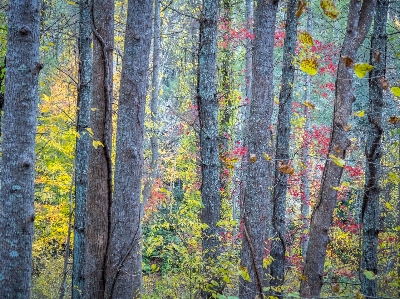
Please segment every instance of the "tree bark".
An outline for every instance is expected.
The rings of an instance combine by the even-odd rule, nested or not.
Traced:
[[[204,207],[201,212],[201,221],[208,226],[203,232],[202,243],[202,247],[203,261],[206,267],[216,264],[220,246],[220,231],[216,224],[220,219],[221,200],[220,193],[219,163],[218,140],[218,103],[216,86],[215,82],[217,55],[217,42],[216,37],[217,33],[219,0],[203,0],[203,7],[200,18],[198,65],[197,98],[199,112],[200,134],[200,150],[202,179],[201,192],[201,196]],[[206,291],[202,291],[202,298],[210,298],[211,294]]]
[[[92,14],[91,27],[94,33],[93,40],[93,72],[92,70],[93,98],[90,124],[93,134],[93,141],[99,142],[103,145],[94,144],[90,146],[89,171],[89,191],[87,203],[86,248],[85,252],[86,256],[84,298],[91,299],[103,299],[105,287],[105,265],[107,253],[107,247],[109,236],[109,216],[112,197],[112,163],[111,158],[112,138],[113,62],[114,28],[114,0],[92,0]]]
[[[271,221],[271,196],[270,192],[271,184],[271,165],[264,157],[265,153],[271,156],[271,135],[270,130],[273,102],[273,54],[276,12],[278,1],[259,1],[255,11],[254,26],[253,59],[252,99],[250,103],[250,114],[247,139],[249,151],[248,159],[247,182],[241,213],[241,223],[243,231],[241,254],[241,266],[246,268],[250,276],[251,282],[240,278],[239,295],[240,299],[253,299],[257,296],[262,296],[265,283],[264,276],[263,259],[265,252],[265,246]]]
[[[303,162],[305,166],[301,179],[302,188],[303,192],[301,206],[301,214],[303,225],[302,225],[301,248],[303,263],[306,258],[306,253],[308,245],[309,239],[309,228],[310,222],[309,218],[310,206],[310,184],[308,176],[309,146],[309,142],[307,139],[307,137],[310,132],[310,128],[311,124],[310,119],[310,110],[308,106],[304,104],[304,114],[306,119],[305,126],[305,130],[304,134],[305,138],[303,141],[302,156]],[[309,102],[311,98],[311,75],[306,74],[306,79],[305,94],[304,98],[305,102]],[[308,33],[312,34],[312,1],[310,1],[308,9],[307,30]]]
[[[141,204],[140,199],[143,162],[143,141],[144,119],[148,81],[149,56],[151,43],[152,0],[129,0],[121,80],[117,127],[115,180],[113,198],[111,206],[111,222],[107,261],[105,299],[125,299],[140,298],[142,285],[141,224]]]
[[[361,269],[361,291],[366,298],[377,296],[377,279],[368,279],[363,272],[368,271],[376,275],[378,271],[378,252],[379,214],[379,201],[380,189],[379,185],[381,149],[381,139],[383,132],[382,126],[383,90],[379,80],[385,79],[386,59],[386,45],[387,41],[386,28],[389,0],[378,0],[375,15],[373,33],[371,39],[370,64],[375,68],[370,72],[369,83],[369,95],[370,99],[369,108],[367,115],[369,124],[367,141],[365,150],[366,160],[366,173],[363,202],[362,210],[363,234],[362,248]]]
[[[152,89],[150,103],[150,117],[152,125],[150,132],[151,156],[151,160],[149,168],[149,173],[143,189],[143,209],[150,196],[158,171],[159,144],[158,135],[159,130],[158,115],[158,101],[160,90],[160,83],[161,59],[161,21],[160,12],[161,0],[154,0],[154,13],[153,36],[153,54],[152,61],[153,65],[152,84]]]
[[[4,105],[1,170],[0,211],[0,298],[11,299],[19,298],[24,299],[30,297],[32,265],[32,249],[34,213],[34,181],[35,159],[35,140],[38,106],[38,76],[42,65],[39,61],[39,33],[41,0],[14,0],[8,2],[8,35]]]
[[[353,83],[353,69],[351,64],[348,64],[348,58],[355,62],[357,50],[364,40],[371,24],[373,15],[375,8],[376,0],[364,0],[360,10],[361,0],[351,0],[349,10],[345,39],[341,50],[337,74],[334,107],[334,115],[328,155],[330,157],[334,156],[341,159],[345,158],[347,148],[350,144],[347,134],[347,127],[349,118],[352,112],[352,104],[354,100],[352,81]],[[331,188],[339,185],[343,169],[341,166],[336,164],[332,159],[328,159],[325,165],[318,202],[316,204],[311,218],[310,231],[310,236],[303,273],[304,278],[301,282],[300,293],[301,297],[308,298],[319,297],[323,283],[324,271],[324,263],[326,255],[326,249],[328,242],[328,234],[332,219],[333,212],[336,205],[337,191]]]
[[[91,9],[89,0],[81,0],[79,6],[80,6],[79,33],[79,43],[78,47],[79,53],[79,82],[77,108],[78,106],[77,127],[78,137],[76,141],[76,152],[75,163],[76,167],[75,174],[75,210],[74,233],[73,269],[72,278],[72,299],[84,298],[85,272],[85,260],[86,226],[86,207],[88,191],[88,178],[90,139],[90,135],[88,130],[90,121],[90,109],[92,98],[91,88],[92,72],[92,52],[91,45],[92,41],[91,18]]]
[[[290,135],[290,120],[292,104],[293,85],[295,68],[292,61],[295,54],[297,35],[297,27],[298,21],[296,14],[298,4],[298,0],[290,0],[287,7],[286,22],[286,34],[284,42],[283,55],[282,84],[279,99],[279,108],[278,115],[275,163],[275,178],[273,194],[273,216],[272,220],[273,234],[273,238],[270,255],[273,259],[270,268],[271,279],[270,284],[273,296],[278,296],[282,293],[280,289],[284,281],[285,253],[286,249],[284,237],[285,236],[286,198],[288,175],[280,170],[281,164],[286,165],[290,162],[289,157],[290,151],[289,147]]]

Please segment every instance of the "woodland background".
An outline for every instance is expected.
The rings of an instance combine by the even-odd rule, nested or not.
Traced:
[[[345,54],[349,29],[348,12],[357,1],[265,1],[266,8],[252,1],[161,0],[149,1],[116,0],[92,1],[35,0],[39,8],[40,60],[43,67],[38,78],[38,106],[35,153],[34,202],[35,218],[31,262],[26,270],[31,281],[21,293],[26,298],[224,298],[306,298],[400,298],[400,116],[400,76],[400,1],[370,1],[371,25],[358,47]],[[305,264],[312,211],[323,202],[323,194],[334,193],[328,201],[334,210],[326,234],[326,251],[310,252],[311,257],[326,255],[315,271],[322,269],[321,290],[307,293],[299,285],[313,279]],[[111,242],[118,253],[127,250],[131,263],[120,267],[128,267],[134,282],[128,279],[129,291],[119,285],[125,294],[104,293],[104,269],[94,262],[113,259],[105,257]],[[1,100],[7,105],[7,35],[10,31],[8,13],[19,1],[0,1],[0,68]],[[118,161],[118,135],[123,129],[130,130],[132,147],[139,146],[143,152],[134,162]],[[149,51],[148,60],[125,60],[143,66],[141,70],[122,76],[125,57],[138,58],[138,51],[128,52],[129,44],[144,40],[140,47]],[[135,101],[120,101],[122,91],[134,98],[128,84],[144,88],[143,113],[134,110]],[[257,40],[262,22],[276,8],[275,28],[266,43]],[[335,113],[348,117],[340,131],[347,136],[344,147],[332,144],[332,128],[340,125],[334,118]],[[119,223],[129,223],[130,229],[110,239],[108,221],[120,217]],[[126,192],[136,194],[133,203],[126,201],[111,216],[107,200],[124,201]],[[326,192],[323,185],[327,164],[340,172]],[[273,65],[265,73],[264,83],[260,85],[255,72],[269,56]],[[0,294],[6,299],[11,293],[0,269]],[[251,193],[252,179],[258,174],[269,177]],[[2,213],[1,239],[6,240],[4,228],[13,218]],[[212,154],[213,173],[204,173],[207,154]],[[341,103],[339,87],[342,79],[350,84]],[[265,114],[267,122],[257,126],[251,119]],[[204,129],[213,136],[213,144],[205,146]],[[350,70],[348,79],[338,76],[343,65]],[[261,172],[248,172],[256,163],[264,163]],[[257,236],[257,224],[249,217],[258,217],[263,229]],[[264,85],[267,94],[253,102],[252,91],[258,97]],[[286,138],[287,146],[275,147],[280,137]],[[265,141],[263,150],[256,152],[257,140]],[[244,204],[246,198],[254,199],[258,206]],[[136,247],[126,249],[126,244],[132,237]],[[281,272],[274,270],[274,262],[281,261]],[[207,118],[206,111],[217,117],[217,123]],[[1,256],[1,265],[9,259],[7,252]],[[208,52],[199,44],[210,41]],[[5,210],[7,198],[3,195],[1,208]],[[98,256],[85,259],[88,250]],[[369,200],[369,190],[375,190],[375,197]],[[2,124],[3,131],[9,128],[5,118]],[[120,114],[127,121],[117,125]],[[128,23],[137,24],[128,32]],[[202,200],[202,194],[215,202]],[[247,256],[241,243],[247,243]],[[89,288],[96,294],[88,295]],[[217,221],[206,218],[213,215]]]

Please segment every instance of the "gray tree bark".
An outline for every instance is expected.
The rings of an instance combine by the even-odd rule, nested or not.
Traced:
[[[305,168],[303,174],[301,178],[302,188],[304,194],[302,199],[301,208],[301,215],[303,224],[302,228],[301,245],[301,249],[303,261],[305,261],[309,238],[309,234],[308,234],[310,222],[309,220],[310,206],[310,184],[308,176],[308,169],[307,165],[309,160],[309,151],[308,142],[306,139],[303,143],[302,154],[302,158]],[[305,129],[305,136],[307,136],[310,131],[311,127],[310,116],[310,108],[306,105],[304,105],[304,114],[306,118]],[[305,94],[304,98],[306,102],[309,102],[311,98],[311,75],[306,74],[306,79]],[[312,1],[310,1],[308,9],[307,28],[308,33],[312,34]]]
[[[79,77],[78,98],[77,105],[79,109],[77,117],[77,131],[79,135],[76,141],[75,174],[75,210],[74,233],[73,267],[72,280],[72,299],[83,298],[85,281],[85,257],[86,227],[86,206],[88,191],[88,178],[89,158],[90,136],[88,131],[90,120],[90,107],[92,99],[91,87],[92,81],[92,52],[91,45],[92,41],[91,18],[91,9],[89,0],[81,0],[79,4],[80,15],[79,20],[79,42],[78,46],[79,54]]]
[[[160,12],[161,0],[154,0],[154,12],[153,35],[153,54],[152,61],[153,65],[152,82],[152,89],[150,103],[150,117],[152,125],[150,132],[151,158],[148,177],[143,188],[143,209],[150,196],[158,171],[159,144],[158,135],[159,130],[158,115],[158,102],[160,90],[161,55],[161,19]]]
[[[248,131],[247,140],[249,152],[245,194],[241,209],[241,223],[243,231],[241,254],[241,266],[246,268],[252,281],[240,279],[239,294],[240,299],[253,299],[257,296],[262,296],[265,283],[263,260],[265,252],[265,243],[271,223],[271,196],[270,192],[271,184],[271,165],[264,157],[265,153],[271,156],[271,136],[270,129],[273,104],[273,53],[276,13],[278,1],[267,0],[258,2],[255,12],[254,20],[253,63],[252,98],[250,105],[250,117],[248,121]]]
[[[202,179],[201,192],[201,196],[204,207],[201,212],[201,221],[208,226],[203,232],[202,245],[203,260],[206,268],[217,262],[220,245],[219,235],[220,231],[216,224],[220,219],[221,200],[220,193],[219,163],[218,140],[218,103],[216,86],[215,82],[217,55],[217,42],[216,38],[218,21],[219,0],[203,0],[203,7],[200,17],[200,19],[198,63],[197,100],[199,112],[200,134],[200,150]],[[210,298],[211,294],[205,290],[202,294],[202,298]]]
[[[328,156],[334,156],[341,159],[345,158],[347,148],[350,144],[347,134],[346,128],[352,111],[352,104],[355,99],[353,94],[354,92],[352,84],[354,75],[352,64],[349,64],[349,59],[355,62],[357,50],[363,42],[371,24],[375,8],[376,0],[364,0],[361,7],[361,0],[351,0],[349,10],[345,39],[341,50],[337,74],[334,107],[334,114]],[[319,296],[323,284],[324,270],[324,263],[326,255],[326,249],[328,242],[328,234],[332,219],[333,212],[336,205],[337,191],[332,188],[332,186],[338,186],[343,172],[343,168],[336,164],[331,158],[326,162],[323,174],[320,192],[318,201],[315,206],[311,217],[310,232],[310,236],[303,273],[304,278],[301,282],[300,291],[301,298],[314,298]]]
[[[379,185],[381,149],[381,139],[383,132],[382,126],[383,90],[380,81],[385,78],[386,60],[386,47],[387,41],[386,28],[389,0],[378,0],[375,14],[373,32],[371,39],[370,64],[375,68],[370,72],[369,83],[369,95],[370,101],[367,115],[369,124],[367,141],[365,150],[366,160],[366,173],[362,211],[363,233],[361,267],[361,291],[366,298],[377,296],[377,279],[368,279],[363,272],[368,271],[376,275],[378,271],[378,244],[379,222],[380,215],[379,208],[379,201],[380,189]]]
[[[85,256],[86,260],[85,271],[85,277],[84,298],[91,299],[103,299],[105,287],[105,267],[109,234],[109,216],[112,197],[112,163],[111,158],[112,138],[113,64],[114,26],[114,0],[92,0],[92,14],[91,27],[94,33],[93,40],[93,72],[92,76],[93,92],[93,98],[90,124],[93,134],[93,141],[100,141],[102,145],[90,146],[89,171],[89,191],[87,202],[86,245]]]
[[[148,81],[149,56],[151,43],[152,0],[129,0],[121,80],[120,94],[118,110],[116,150],[116,159],[113,200],[111,206],[111,220],[106,272],[105,299],[125,299],[140,298],[142,285],[141,224],[141,204],[140,199],[143,162],[143,141],[144,119]]]
[[[8,28],[6,70],[6,83],[5,87],[1,171],[0,210],[0,298],[8,299],[28,299],[30,295],[32,266],[32,248],[34,213],[34,185],[36,124],[38,108],[38,75],[42,65],[39,61],[39,33],[41,0],[13,0],[8,2]]]
[[[271,289],[271,295],[278,296],[282,293],[280,289],[284,281],[285,253],[286,249],[284,237],[285,236],[286,198],[288,175],[280,170],[281,164],[287,165],[290,162],[289,157],[290,152],[289,148],[290,134],[290,116],[291,116],[293,85],[295,68],[292,61],[295,54],[297,35],[297,28],[298,20],[296,14],[298,4],[298,0],[290,0],[287,5],[286,22],[286,34],[284,42],[283,55],[282,83],[279,99],[279,105],[277,129],[275,164],[275,178],[273,194],[273,216],[272,220],[273,234],[273,239],[270,253],[273,261],[270,267],[270,271],[271,279],[270,283]]]

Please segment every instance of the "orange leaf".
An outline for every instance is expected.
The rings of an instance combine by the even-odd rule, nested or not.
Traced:
[[[392,124],[396,124],[400,123],[400,118],[395,116],[392,116],[390,117],[388,122]]]
[[[342,56],[341,58],[345,63],[346,67],[350,67],[353,62],[353,59],[348,56]]]
[[[299,0],[297,9],[296,13],[296,17],[299,18],[300,18],[300,17],[305,10],[306,6],[306,2],[303,0]]]
[[[293,168],[289,165],[282,163],[284,162],[279,162],[279,163],[278,167],[281,172],[289,175],[293,175],[294,173],[294,168]]]

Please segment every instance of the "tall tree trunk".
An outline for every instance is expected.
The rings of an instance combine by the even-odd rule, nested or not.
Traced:
[[[84,298],[85,272],[85,246],[87,233],[86,228],[86,207],[88,191],[88,179],[89,157],[90,137],[89,130],[92,95],[91,81],[92,79],[92,52],[91,45],[92,41],[91,18],[91,9],[89,0],[81,0],[79,6],[80,11],[79,30],[79,43],[78,47],[79,53],[79,76],[78,99],[77,104],[78,108],[77,123],[77,131],[79,135],[76,141],[75,174],[75,211],[74,234],[73,268],[72,279],[72,299]]]
[[[203,0],[203,7],[200,18],[199,44],[197,94],[197,100],[199,112],[200,132],[200,150],[202,179],[201,192],[201,196],[204,207],[201,213],[201,221],[208,226],[203,232],[202,247],[204,265],[212,265],[216,263],[220,245],[219,236],[219,229],[216,224],[220,219],[221,200],[220,195],[219,161],[218,142],[218,101],[215,81],[217,56],[217,39],[216,41],[218,18],[219,0]],[[202,298],[209,298],[211,293],[202,291]]]
[[[111,222],[107,261],[105,299],[125,299],[140,298],[142,285],[141,224],[141,204],[140,199],[143,162],[143,141],[144,119],[148,81],[149,56],[151,43],[152,0],[129,0],[121,80],[117,127],[115,180],[113,199],[111,206]]]
[[[263,258],[265,254],[265,246],[271,221],[271,196],[270,192],[271,182],[271,167],[269,162],[265,159],[264,155],[271,155],[271,135],[270,130],[273,102],[273,56],[275,25],[276,14],[278,2],[271,0],[259,1],[255,10],[253,50],[253,65],[252,98],[250,105],[250,113],[247,139],[249,151],[249,163],[247,171],[247,182],[244,199],[242,205],[241,217],[243,232],[241,255],[241,266],[246,268],[250,276],[251,282],[240,278],[239,295],[240,299],[254,299],[256,295],[262,296],[265,281],[263,263]]]
[[[309,219],[310,205],[310,184],[309,180],[308,175],[309,148],[309,143],[307,137],[309,136],[311,123],[310,118],[310,108],[306,105],[304,105],[304,114],[306,119],[304,137],[302,151],[302,161],[305,166],[301,179],[302,188],[303,192],[301,206],[301,215],[303,224],[302,226],[301,245],[301,249],[303,261],[305,261],[306,257],[306,251],[308,246],[309,236],[308,232],[310,223]],[[305,102],[310,102],[311,96],[311,75],[306,74],[306,80],[305,93],[304,98]],[[312,34],[312,1],[310,1],[308,9],[307,28],[308,33]]]
[[[34,185],[36,124],[38,108],[38,75],[42,65],[39,61],[39,33],[41,0],[14,0],[8,2],[8,31],[6,71],[6,83],[5,87],[1,171],[0,210],[0,298],[17,298],[26,299],[30,297],[32,265],[32,248],[34,213]]]
[[[112,197],[112,163],[111,159],[112,135],[113,65],[114,25],[114,0],[92,0],[92,14],[91,27],[94,33],[93,40],[93,98],[90,127],[93,131],[93,142],[101,142],[102,146],[95,143],[90,146],[89,181],[89,191],[87,201],[86,247],[85,254],[86,261],[85,270],[85,278],[84,297],[88,299],[103,299],[105,287],[105,271],[106,253],[109,236],[109,216]]]
[[[284,237],[285,233],[286,197],[288,174],[281,171],[279,168],[290,163],[289,157],[290,125],[290,115],[291,115],[294,74],[295,70],[292,59],[295,55],[296,42],[297,38],[297,28],[298,20],[296,14],[298,4],[298,0],[290,0],[287,7],[286,22],[286,34],[284,42],[283,55],[282,83],[279,99],[279,107],[277,129],[275,164],[275,179],[273,195],[273,217],[272,221],[273,231],[273,239],[270,253],[273,260],[270,269],[272,294],[276,296],[281,294],[280,286],[282,286],[284,279],[285,253],[286,249]]]
[[[376,0],[364,0],[360,10],[361,0],[351,0],[349,10],[345,39],[341,50],[337,74],[334,107],[334,116],[328,154],[330,159],[326,162],[323,174],[320,192],[318,201],[315,206],[311,217],[310,232],[310,236],[303,273],[304,278],[301,282],[300,295],[305,298],[319,297],[320,292],[323,284],[324,270],[324,263],[326,255],[326,249],[328,242],[328,234],[332,219],[333,212],[336,205],[337,191],[333,187],[338,186],[342,175],[343,169],[335,159],[344,159],[350,142],[347,136],[347,130],[348,120],[352,112],[352,104],[355,100],[353,86],[353,68],[349,61],[355,61],[357,51],[364,40],[367,33],[370,27],[375,8]]]
[[[366,158],[366,173],[363,202],[362,211],[363,232],[362,251],[361,268],[362,272],[367,271],[371,272],[376,275],[378,270],[378,253],[379,211],[379,201],[380,189],[379,185],[381,148],[381,137],[383,133],[382,124],[383,90],[380,81],[385,78],[386,60],[386,45],[387,41],[386,28],[389,0],[378,0],[375,15],[373,33],[371,39],[370,63],[375,68],[370,72],[369,83],[369,96],[370,100],[368,114],[369,127],[367,141],[365,150]],[[366,298],[377,296],[377,279],[368,279],[365,274],[361,274],[361,291]]]
[[[151,154],[151,159],[147,181],[145,183],[143,190],[143,209],[150,196],[158,171],[159,144],[158,139],[159,126],[158,121],[158,101],[160,90],[160,83],[161,59],[161,19],[160,12],[161,0],[154,0],[154,14],[153,37],[153,54],[152,61],[153,65],[152,84],[152,89],[150,103],[150,111],[151,115],[150,117],[152,125],[150,132]]]

